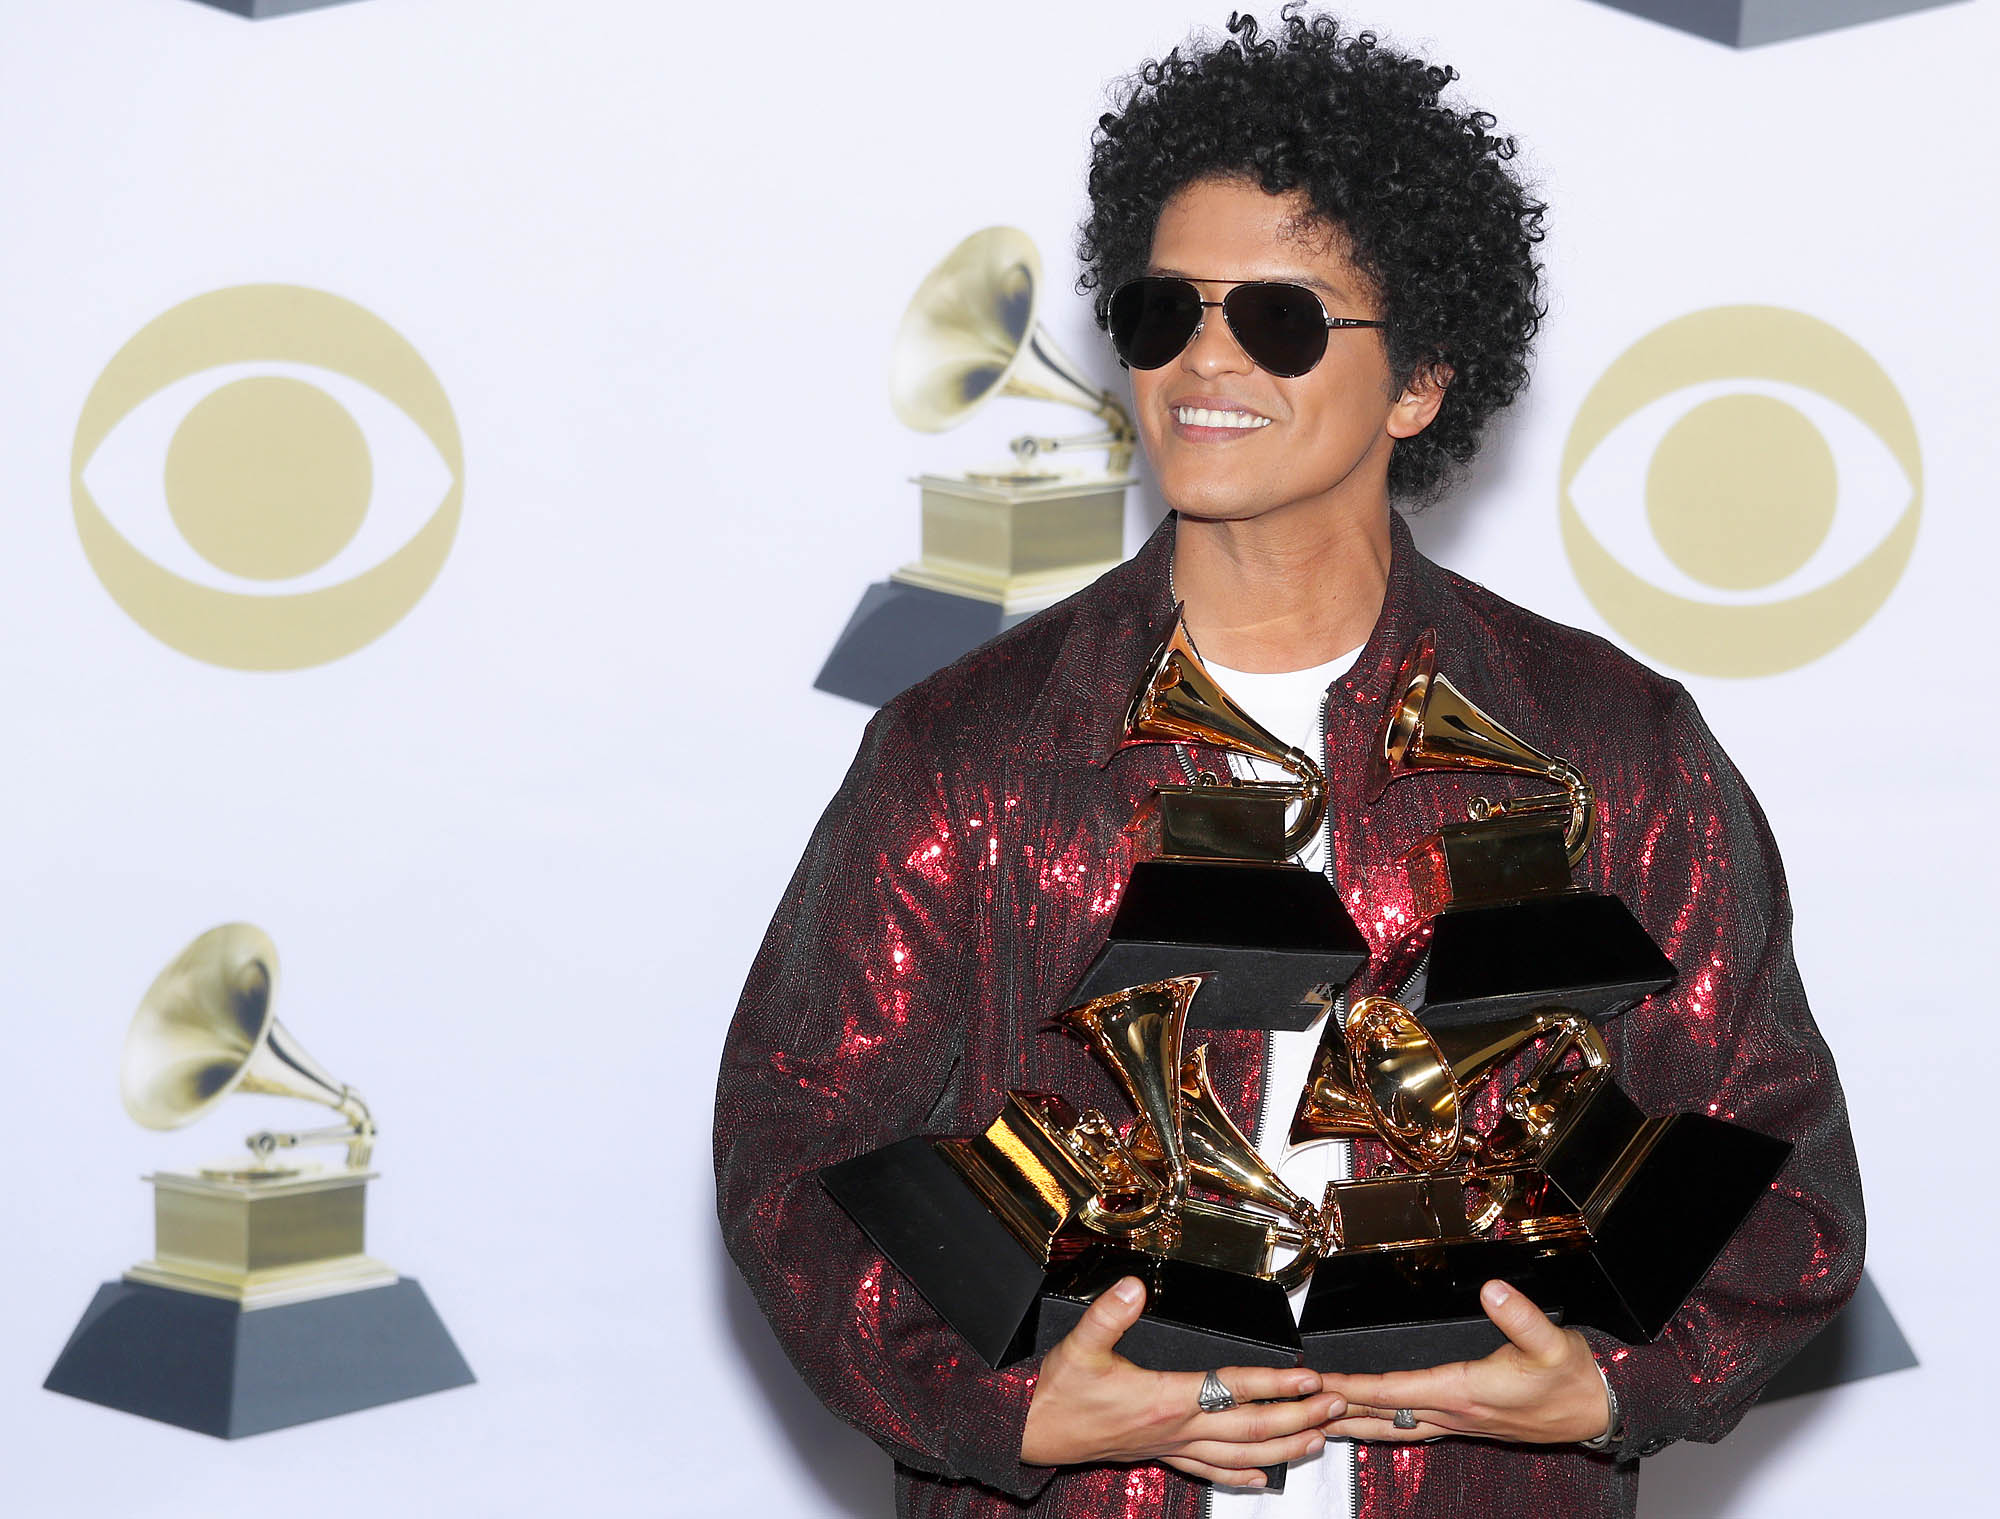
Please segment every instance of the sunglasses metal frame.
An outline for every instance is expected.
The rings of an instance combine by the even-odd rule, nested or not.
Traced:
[[[1325,356],[1325,348],[1306,369],[1287,375],[1256,358],[1229,317],[1227,301],[1237,290],[1250,287],[1279,288],[1299,291],[1311,299],[1317,308],[1326,329],[1385,329],[1390,325],[1383,320],[1330,316],[1317,292],[1295,281],[1275,280],[1215,280],[1173,275],[1141,275],[1124,282],[1112,293],[1106,309],[1125,291],[1143,282],[1154,281],[1184,285],[1194,292],[1198,310],[1221,309],[1232,339],[1252,363],[1281,378],[1297,378],[1310,372]],[[1176,360],[1206,327],[1206,317],[1199,317],[1187,337],[1174,353],[1149,369],[1162,368]],[[1202,299],[1202,284],[1228,284],[1230,288],[1219,301]],[[1134,366],[1120,354],[1119,363],[1128,369]]]

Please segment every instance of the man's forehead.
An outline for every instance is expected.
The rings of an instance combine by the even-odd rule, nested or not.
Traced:
[[[1151,272],[1199,279],[1234,278],[1284,279],[1340,294],[1366,283],[1352,267],[1349,240],[1343,228],[1316,212],[1302,190],[1271,193],[1255,183],[1237,178],[1215,178],[1191,182],[1168,199],[1155,228]],[[1192,265],[1219,258],[1231,264],[1231,272],[1198,268]]]

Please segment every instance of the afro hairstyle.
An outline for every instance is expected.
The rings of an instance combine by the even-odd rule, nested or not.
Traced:
[[[1097,320],[1105,327],[1110,296],[1121,283],[1145,271],[1161,208],[1183,186],[1218,177],[1253,183],[1270,194],[1301,194],[1379,298],[1391,373],[1400,389],[1425,370],[1448,382],[1438,416],[1423,433],[1397,442],[1388,471],[1391,494],[1411,506],[1428,504],[1476,453],[1486,423],[1525,388],[1531,345],[1545,311],[1538,249],[1546,210],[1509,167],[1517,148],[1487,112],[1460,109],[1442,99],[1457,71],[1394,51],[1369,32],[1346,32],[1330,15],[1309,15],[1293,0],[1268,30],[1252,16],[1232,12],[1224,38],[1195,40],[1145,64],[1117,88],[1117,108],[1101,117],[1092,139],[1088,213],[1079,230],[1080,290],[1093,293]]]

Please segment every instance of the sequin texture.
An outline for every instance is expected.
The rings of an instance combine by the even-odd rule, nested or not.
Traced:
[[[779,1338],[815,1394],[896,1458],[898,1513],[978,1519],[1027,1511],[1063,1519],[1196,1514],[1200,1485],[1156,1464],[1047,1471],[1017,1459],[1036,1363],[994,1373],[973,1357],[821,1191],[817,1168],[913,1134],[982,1130],[1010,1087],[1039,1087],[1122,1116],[1126,1106],[1104,1070],[1051,1023],[1102,941],[1134,857],[1125,824],[1153,785],[1179,775],[1162,746],[1110,755],[1131,685],[1168,626],[1171,519],[1133,560],[904,695],[877,716],[788,887],[751,972],[722,1056],[715,1125],[718,1210],[727,1243]],[[1577,884],[1622,896],[1680,969],[1680,983],[1605,1027],[1620,1082],[1648,1112],[1707,1111],[1796,1142],[1792,1160],[1705,1281],[1655,1345],[1632,1347],[1589,1333],[1625,1415],[1626,1439],[1614,1455],[1456,1440],[1361,1449],[1358,1496],[1365,1517],[1631,1515],[1640,1456],[1677,1439],[1715,1440],[1732,1428],[1770,1374],[1847,1299],[1861,1271],[1859,1180],[1834,1065],[1811,1020],[1790,950],[1790,897],[1762,814],[1681,687],[1640,668],[1598,639],[1546,622],[1429,563],[1397,517],[1386,605],[1367,646],[1331,692],[1326,763],[1338,889],[1376,955],[1359,986],[1393,991],[1409,970],[1390,955],[1415,920],[1402,854],[1479,795],[1528,791],[1532,781],[1435,775],[1401,781],[1370,806],[1361,763],[1406,652],[1425,627],[1438,629],[1441,669],[1524,739],[1575,761],[1599,788],[1602,824]],[[1221,1099],[1253,1131],[1262,1082],[1260,1035],[1211,1035],[1211,1072]],[[1356,1165],[1369,1170],[1384,1157],[1364,1144]]]

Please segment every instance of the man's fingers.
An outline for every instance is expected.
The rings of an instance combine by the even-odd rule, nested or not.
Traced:
[[[1324,1446],[1326,1438],[1317,1428],[1278,1439],[1244,1444],[1203,1440],[1186,1445],[1178,1454],[1211,1465],[1227,1469],[1251,1470],[1303,1459],[1317,1452]]]
[[[1216,1373],[1239,1404],[1303,1397],[1318,1393],[1323,1389],[1320,1373],[1305,1368],[1223,1367]]]
[[[1561,1360],[1566,1347],[1564,1332],[1526,1295],[1498,1280],[1486,1282],[1481,1291],[1481,1304],[1488,1317],[1519,1350],[1538,1362],[1553,1365]]]
[[[1144,1310],[1146,1295],[1143,1285],[1136,1277],[1126,1277],[1117,1282],[1093,1301],[1062,1343],[1090,1358],[1108,1357],[1113,1354],[1120,1339],[1138,1319]]]
[[[1407,1430],[1396,1427],[1392,1420],[1369,1417],[1347,1417],[1332,1422],[1326,1428],[1326,1433],[1337,1438],[1375,1442],[1414,1443],[1462,1432],[1425,1419],[1420,1412],[1415,1427]]]
[[[1164,1463],[1192,1476],[1219,1486],[1244,1487],[1264,1487],[1267,1479],[1260,1470],[1243,1470],[1219,1467],[1181,1456],[1162,1457]]]
[[[1327,1393],[1306,1399],[1253,1404],[1215,1413],[1200,1413],[1183,1427],[1189,1442],[1224,1443],[1238,1446],[1306,1434],[1344,1413],[1344,1401]],[[1247,1464],[1266,1465],[1270,1462],[1260,1461]]]
[[[1411,1408],[1443,1408],[1453,1403],[1452,1391],[1459,1385],[1464,1363],[1450,1363],[1445,1366],[1425,1370],[1349,1376],[1330,1374],[1323,1377],[1325,1390],[1338,1394],[1352,1406],[1382,1409]]]

